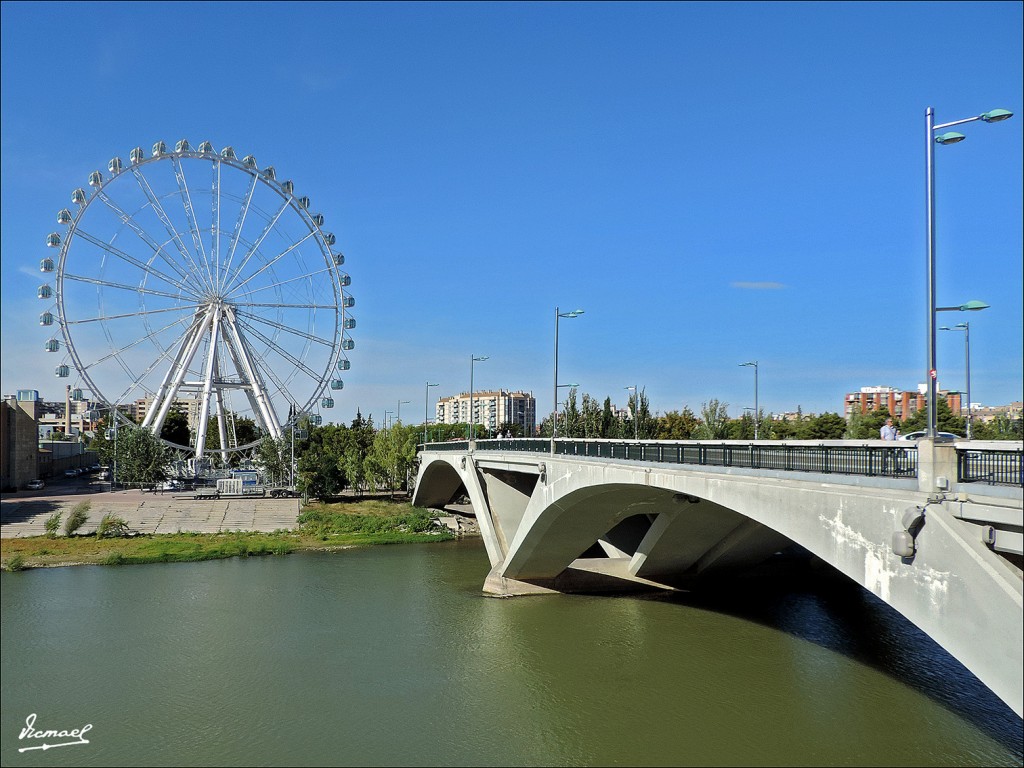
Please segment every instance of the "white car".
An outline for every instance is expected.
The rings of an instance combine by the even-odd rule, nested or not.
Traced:
[[[921,430],[898,436],[899,440],[915,441],[925,437],[927,433],[925,430]],[[953,433],[945,432],[937,432],[937,439],[940,441],[950,441],[964,438]]]
[[[26,489],[31,490],[39,490],[45,488],[45,483],[40,479],[34,479],[29,481],[26,485]]]

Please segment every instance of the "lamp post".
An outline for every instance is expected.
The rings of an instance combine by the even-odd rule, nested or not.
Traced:
[[[427,431],[429,419],[428,413],[429,405],[429,388],[439,386],[439,384],[433,383],[426,381],[425,392],[425,407],[424,430],[424,445],[428,439]]]
[[[396,415],[396,420],[395,418],[396,423],[401,423],[400,416],[400,409],[402,404],[408,404],[412,401],[403,401],[399,400]]]
[[[741,367],[753,367],[755,372],[755,395],[754,418],[754,437],[755,441],[759,439],[759,417],[758,394],[758,361],[749,361],[738,365]]]
[[[390,428],[388,416],[394,414],[394,412],[389,410],[384,410],[384,427],[385,431]]]
[[[552,428],[552,439],[557,438],[557,429],[558,383],[558,356],[559,322],[560,318],[565,318],[570,319],[578,316],[584,314],[584,310],[578,309],[561,314],[557,306],[555,312],[554,358],[554,404]]]
[[[958,330],[963,330],[965,334],[965,361],[966,383],[967,411],[966,422],[966,436],[969,441],[972,437],[971,385],[970,369],[969,332],[969,322],[965,321],[952,327],[943,327],[939,330],[953,331]]]
[[[471,355],[471,382],[470,393],[469,420],[467,439],[470,440],[472,439],[474,420],[473,410],[474,402],[474,366],[475,362],[485,361],[490,357],[485,355],[478,357]]]
[[[634,394],[633,400],[634,400],[632,411],[632,419],[634,422],[634,426],[635,440],[638,440],[638,412],[639,408],[638,395],[639,390],[637,385],[624,387],[627,391],[631,390]]]
[[[936,321],[935,312],[940,310],[936,308],[935,267],[935,192],[934,169],[934,144],[944,145],[957,143],[967,138],[963,133],[951,132],[935,135],[936,131],[958,125],[979,120],[989,123],[1004,121],[1014,115],[1006,109],[995,109],[980,115],[937,125],[934,124],[934,109],[929,106],[926,110],[926,159],[927,289],[927,361],[926,376],[927,398],[927,438],[935,439],[937,433],[936,426],[937,413],[935,404],[937,383],[936,352]]]

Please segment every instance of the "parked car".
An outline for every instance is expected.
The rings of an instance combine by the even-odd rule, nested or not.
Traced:
[[[899,436],[898,440],[913,440],[915,441],[925,437],[927,433],[924,429]],[[944,432],[937,432],[937,439],[940,441],[948,441],[962,439],[964,439],[954,433]]]
[[[69,478],[73,478],[78,477],[78,470],[74,469],[67,469],[64,473],[65,477]]]
[[[45,483],[40,479],[34,479],[29,481],[26,485],[26,489],[31,490],[39,490],[45,488]]]

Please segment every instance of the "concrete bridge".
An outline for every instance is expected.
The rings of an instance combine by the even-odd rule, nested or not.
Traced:
[[[1024,585],[1021,568],[1024,539],[1024,491],[1021,484],[1022,443],[835,441],[710,442],[500,439],[422,445],[414,504],[441,509],[467,497],[476,515],[492,567],[484,583],[484,592],[504,596],[541,593],[651,588],[689,589],[752,565],[795,543],[806,549],[881,598],[937,641],[1022,716],[1024,693]]]

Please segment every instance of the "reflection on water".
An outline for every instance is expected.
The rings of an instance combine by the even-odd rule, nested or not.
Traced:
[[[479,594],[488,563],[479,542],[454,543],[161,566],[56,568],[2,576],[2,763],[10,765],[707,765],[735,764],[1021,765],[1022,722],[957,663],[880,601],[831,571],[803,560],[777,559],[763,572],[717,593],[605,597],[556,595],[497,600]],[[48,729],[94,724],[89,745],[18,754],[18,733],[30,712]]]

